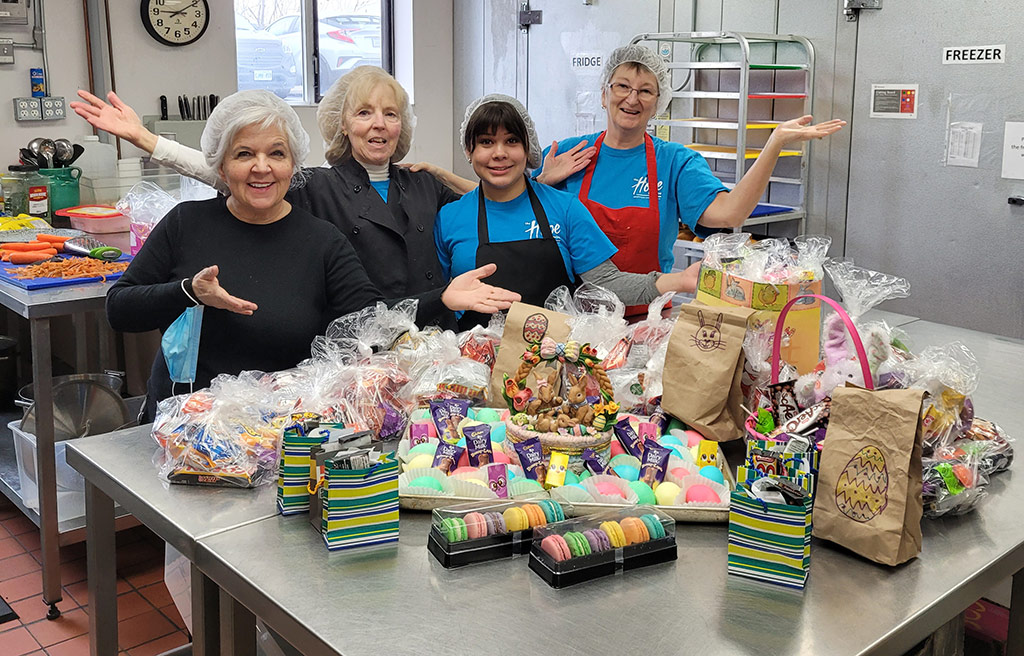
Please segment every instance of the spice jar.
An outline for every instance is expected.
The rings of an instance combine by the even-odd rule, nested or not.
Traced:
[[[3,188],[5,212],[13,216],[25,214],[44,219],[48,218],[49,210],[49,179],[38,173],[38,167],[29,165],[10,165],[8,174],[4,176],[0,184]]]

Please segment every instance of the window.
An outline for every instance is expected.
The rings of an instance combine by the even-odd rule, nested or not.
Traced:
[[[357,66],[369,64],[393,70],[391,51],[391,0],[234,0],[236,19],[236,53],[239,90],[259,88],[268,90],[292,103],[317,102],[328,88],[340,77]]]

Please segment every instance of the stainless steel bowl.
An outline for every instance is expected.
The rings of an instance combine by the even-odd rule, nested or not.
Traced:
[[[87,380],[96,382],[110,389],[115,392],[119,392],[123,384],[123,378],[119,374],[112,372],[100,373],[76,374],[59,376],[52,378],[52,386],[55,388],[59,385],[66,382]],[[33,384],[30,383],[21,388],[18,393],[18,405],[25,407],[29,407],[34,400]]]

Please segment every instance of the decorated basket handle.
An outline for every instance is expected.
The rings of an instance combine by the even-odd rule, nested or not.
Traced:
[[[867,356],[858,332],[849,316],[839,304],[830,298],[816,294],[810,294],[796,297],[789,301],[781,311],[777,320],[772,347],[771,372],[771,382],[774,384],[779,382],[782,335],[785,320],[791,308],[797,301],[807,298],[815,298],[831,306],[842,319],[851,338],[861,367],[866,389],[874,390],[872,376],[867,361]]]

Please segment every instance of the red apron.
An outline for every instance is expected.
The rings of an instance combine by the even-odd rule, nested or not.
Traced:
[[[619,251],[610,259],[622,271],[633,273],[647,273],[660,270],[659,256],[660,216],[658,205],[658,182],[653,141],[648,134],[644,133],[649,201],[649,207],[632,206],[612,209],[589,199],[589,194],[593,175],[605,134],[601,133],[595,144],[597,151],[586,169],[579,195],[581,201],[591,213],[597,224]],[[647,306],[627,306],[626,316],[647,313]]]

